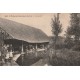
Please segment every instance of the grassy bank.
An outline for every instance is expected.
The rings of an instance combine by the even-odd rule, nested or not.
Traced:
[[[49,61],[51,65],[56,66],[79,66],[80,64],[80,52],[76,51],[73,51],[69,49],[63,49],[59,50],[56,50],[56,56],[54,56],[54,53],[52,59]]]

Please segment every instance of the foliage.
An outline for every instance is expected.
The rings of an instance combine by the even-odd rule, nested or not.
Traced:
[[[74,45],[74,43],[72,39],[70,38],[72,37],[67,36],[64,42],[65,44],[65,48],[71,49]]]
[[[80,25],[78,14],[76,13],[72,13],[71,16],[70,25],[67,30],[67,35],[68,35],[72,38],[73,36],[74,41],[77,42],[79,41],[80,33],[80,27],[79,23]]]
[[[52,34],[55,36],[57,36],[61,33],[62,29],[62,24],[60,23],[59,16],[55,17],[57,16],[54,16],[54,21],[52,17],[52,26],[51,24],[52,30]]]
[[[51,65],[56,66],[79,66],[80,64],[80,52],[76,51],[73,51],[69,49],[63,49],[61,50],[56,50],[56,56],[58,57],[53,56],[52,60],[49,61]]]

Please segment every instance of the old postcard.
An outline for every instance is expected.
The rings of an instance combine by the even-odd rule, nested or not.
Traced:
[[[80,14],[78,13],[0,13],[0,66],[80,66]]]

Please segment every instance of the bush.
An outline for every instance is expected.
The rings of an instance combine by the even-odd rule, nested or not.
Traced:
[[[76,45],[72,47],[72,50],[75,51],[80,51],[80,45]]]
[[[80,64],[80,52],[76,51],[73,51],[69,49],[64,49],[66,50],[63,49],[61,50],[56,50],[56,56],[53,56],[52,60],[49,60],[50,64],[54,66],[79,66]]]
[[[56,50],[58,49],[62,49],[66,46],[63,44],[56,44],[55,48]]]
[[[71,38],[67,37],[64,42],[65,44],[65,48],[70,49],[74,46],[74,42]]]

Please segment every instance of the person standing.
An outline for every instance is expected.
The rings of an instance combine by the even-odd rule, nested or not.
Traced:
[[[7,49],[6,45],[2,45],[1,49],[1,53],[2,63],[3,65],[5,61],[6,52],[7,54]]]
[[[9,45],[8,50],[10,63],[12,63],[13,53],[13,49],[12,45],[13,44]]]
[[[9,54],[8,49],[5,57],[5,62],[9,62]]]

